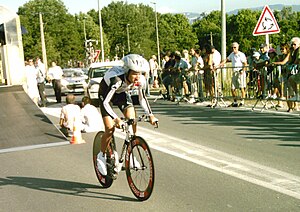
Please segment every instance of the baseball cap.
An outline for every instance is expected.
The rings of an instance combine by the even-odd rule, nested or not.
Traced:
[[[266,43],[262,43],[261,45],[260,43],[260,48],[263,48],[267,46],[267,44]]]

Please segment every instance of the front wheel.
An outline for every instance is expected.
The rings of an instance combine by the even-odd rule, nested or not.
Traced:
[[[136,198],[142,201],[146,200],[150,197],[153,190],[154,184],[155,173],[154,172],[154,165],[152,155],[149,147],[145,140],[141,137],[137,136],[129,143],[126,154],[125,162],[125,166],[127,178],[128,183],[131,190]]]
[[[112,185],[113,181],[113,180],[109,173],[110,169],[108,167],[108,174],[105,176],[102,175],[99,171],[97,165],[97,156],[100,151],[101,144],[101,140],[102,136],[104,133],[105,132],[101,131],[97,133],[94,139],[93,148],[93,163],[95,172],[99,182],[104,188],[108,188]],[[114,159],[113,152],[115,150],[116,150],[114,138],[113,136],[109,146],[108,147],[106,152],[107,160],[108,165],[113,157]]]

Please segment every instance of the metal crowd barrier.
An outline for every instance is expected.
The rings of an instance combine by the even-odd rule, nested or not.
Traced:
[[[262,110],[271,108],[278,109],[278,105],[275,104],[274,101],[290,101],[292,96],[299,97],[299,87],[298,89],[298,93],[294,93],[288,81],[289,77],[298,73],[299,65],[274,65],[270,64],[259,67],[257,69],[252,66],[246,66],[246,78],[247,85],[245,89],[246,93],[246,100],[256,100],[252,108],[253,111],[261,102]],[[212,84],[214,92],[211,97],[205,87],[205,80],[206,70],[201,69],[196,71],[192,70],[181,73],[184,76],[189,88],[190,94],[189,96],[197,101],[214,100],[212,107],[221,106],[227,107],[228,106],[224,99],[232,99],[231,90],[231,79],[234,68],[244,69],[245,67],[233,67],[228,65],[212,71]],[[186,101],[183,94],[182,85],[176,88],[173,83],[173,87],[168,84],[168,88],[170,92],[169,95],[174,97],[177,102]],[[273,93],[276,89],[280,92],[276,97]],[[178,74],[174,74],[173,81],[175,76],[178,78]],[[164,82],[164,79],[160,78],[160,82]],[[240,91],[241,90],[237,89],[239,97]],[[299,101],[298,97],[295,101]],[[271,103],[271,107],[267,106]],[[159,98],[163,98],[161,95]]]

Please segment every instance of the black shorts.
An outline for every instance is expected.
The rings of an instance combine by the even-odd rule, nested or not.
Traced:
[[[110,102],[111,108],[113,105],[118,107],[122,112],[124,112],[124,110],[136,104],[136,102],[135,98],[132,98],[128,93],[124,92],[120,93],[115,93]],[[104,108],[103,101],[106,97],[110,89],[107,85],[103,79],[100,83],[99,92],[99,104],[102,117],[109,116],[111,115],[106,111],[106,109]]]

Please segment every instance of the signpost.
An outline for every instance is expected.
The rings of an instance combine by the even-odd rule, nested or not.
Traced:
[[[269,47],[269,34],[273,34],[281,32],[280,31],[280,30],[274,15],[268,5],[266,5],[263,9],[263,10],[258,21],[254,30],[253,33],[254,36],[262,35],[266,35],[266,43]]]

